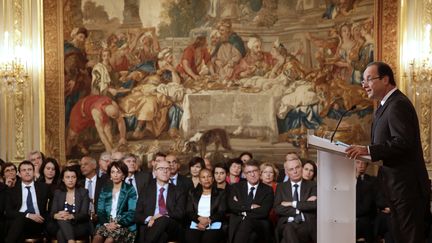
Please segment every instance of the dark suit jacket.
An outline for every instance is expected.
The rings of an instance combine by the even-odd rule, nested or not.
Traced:
[[[9,189],[7,194],[6,213],[6,217],[9,219],[13,219],[19,217],[25,218],[26,214],[27,213],[19,212],[22,205],[22,183],[16,183],[15,187]],[[52,196],[46,184],[44,183],[34,182],[35,189],[36,193],[37,201],[38,208],[42,217],[46,218],[48,215],[48,211],[50,206],[48,203]]]
[[[277,215],[279,216],[278,225],[282,224],[287,222],[289,217],[294,217],[296,214],[296,209],[302,212],[305,218],[305,223],[311,223],[316,224],[316,219],[317,201],[307,201],[308,198],[312,196],[317,196],[317,186],[315,181],[310,181],[302,180],[300,191],[300,201],[297,202],[297,208],[289,207],[285,207],[281,205],[281,201],[293,201],[292,192],[291,182],[289,179],[287,182],[281,183],[277,185],[274,204],[274,208]]]
[[[229,242],[232,242],[238,225],[239,225],[242,220],[243,216],[240,214],[245,211],[247,214],[246,218],[262,220],[268,220],[268,216],[271,209],[273,205],[274,196],[272,187],[259,182],[252,204],[257,204],[261,206],[261,207],[253,209],[248,208],[246,204],[248,196],[248,188],[247,181],[241,181],[238,183],[231,185],[229,198],[228,199],[228,203],[230,210],[233,213],[230,217],[229,238]]]
[[[213,187],[211,192],[210,207],[211,208],[210,213],[210,217],[211,222],[223,222],[227,208],[225,192],[224,190]],[[199,201],[202,195],[203,189],[199,184],[197,187],[189,192],[187,203],[187,208],[186,210],[189,221],[194,221],[195,223],[199,223],[198,218],[199,217],[198,212],[198,207]]]
[[[94,204],[95,212],[98,204],[98,202],[99,196],[103,187],[110,181],[108,177],[105,175],[104,175],[101,177],[96,176],[96,181],[94,197]],[[84,187],[86,182],[86,178],[84,178],[81,182],[80,180],[80,184]]]
[[[363,179],[359,178],[357,179],[356,190],[356,218],[365,217],[372,219],[376,215],[377,207],[377,182],[375,177],[366,174],[363,175]]]
[[[136,172],[134,175],[137,187],[138,192],[141,192],[145,186],[149,184],[151,179],[151,175],[147,172],[139,171],[141,172]]]
[[[0,182],[0,222],[4,217],[6,202],[6,198],[7,186],[4,184]]]
[[[89,223],[89,205],[90,199],[89,201],[88,191],[84,188],[75,188],[75,210],[74,218],[71,222],[75,224],[84,223]],[[54,196],[51,209],[51,217],[54,218],[54,214],[62,210],[63,212],[66,199],[66,191],[58,189],[54,192]]]
[[[422,197],[423,198],[429,200],[430,186],[424,161],[420,138],[419,125],[415,109],[407,97],[397,89],[376,113],[372,127],[371,145],[369,147],[372,161],[383,160],[383,165],[380,169],[381,180],[388,193],[388,196],[391,201],[398,199],[409,199]]]
[[[183,175],[178,174],[177,178],[177,182],[176,186],[184,191],[184,193],[188,193],[189,191],[190,190],[194,188],[193,182],[192,182],[191,178],[189,178]]]
[[[156,180],[151,180],[150,184],[146,187],[140,193],[136,209],[135,218],[135,222],[141,225],[145,224],[145,221],[148,216],[153,216],[156,206],[157,201],[156,194],[157,187],[156,184]],[[184,218],[185,214],[185,204],[186,198],[185,194],[174,185],[170,184],[169,183],[168,188],[166,201],[166,205],[169,217],[180,222]]]
[[[137,200],[137,195],[134,187],[133,186],[123,182],[120,191],[117,207],[117,223],[124,227],[128,227],[129,231],[133,232],[136,230],[136,226],[133,220],[135,212]],[[99,197],[97,208],[98,222],[98,226],[109,222],[112,205],[112,197],[113,183],[109,181],[103,188]]]

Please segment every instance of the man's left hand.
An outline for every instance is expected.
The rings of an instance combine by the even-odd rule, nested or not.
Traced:
[[[368,155],[369,155],[368,150],[369,149],[365,146],[355,145],[353,145],[349,147],[344,151],[347,153],[347,157],[351,159],[356,159],[361,156]]]

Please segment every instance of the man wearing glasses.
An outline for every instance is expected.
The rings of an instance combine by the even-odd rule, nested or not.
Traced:
[[[139,196],[136,208],[135,221],[139,227],[138,234],[138,242],[165,242],[179,240],[183,234],[181,224],[181,222],[185,214],[185,207],[186,199],[185,194],[174,185],[169,183],[170,175],[170,166],[168,162],[164,161],[161,161],[155,164],[154,171],[157,180],[152,180],[149,185],[143,189]]]
[[[274,197],[272,188],[264,183],[260,183],[260,176],[259,163],[255,159],[243,164],[243,172],[246,176],[246,180],[232,185],[228,201],[229,207],[232,213],[229,224],[229,242],[235,243],[256,242],[260,238],[262,242],[271,242],[272,240],[271,225],[268,216],[273,204]],[[261,232],[258,234],[253,232]]]
[[[420,137],[418,119],[414,108],[410,101],[402,92],[397,89],[392,70],[389,65],[382,62],[373,62],[368,65],[363,76],[364,80],[362,84],[369,98],[379,100],[379,106],[374,115],[371,134],[371,143],[367,146],[353,145],[346,149],[348,158],[356,158],[363,155],[370,155],[372,161],[383,160],[383,165],[380,169],[378,176],[383,185],[386,196],[390,203],[392,230],[396,242],[410,243],[423,242],[425,238],[425,216],[429,206],[430,187],[424,161]]]

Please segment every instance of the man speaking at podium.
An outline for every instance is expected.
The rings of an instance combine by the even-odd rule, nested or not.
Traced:
[[[423,156],[417,115],[413,105],[403,93],[397,89],[392,70],[388,64],[381,62],[373,62],[368,65],[363,75],[362,85],[367,93],[369,98],[379,100],[380,104],[375,113],[371,130],[371,144],[367,146],[353,145],[346,149],[347,157],[354,159],[363,155],[370,155],[372,161],[383,160],[383,165],[378,172],[378,180],[382,184],[384,191],[390,202],[392,227],[392,232],[397,243],[417,243],[424,242],[426,225],[425,218],[429,209],[429,202],[430,186]]]

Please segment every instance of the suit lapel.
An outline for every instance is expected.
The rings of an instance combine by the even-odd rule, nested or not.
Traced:
[[[218,192],[216,188],[212,188],[211,195],[211,203],[210,201],[211,209],[211,215],[215,210],[216,208],[219,203],[218,203],[217,199],[219,199],[218,194]]]
[[[120,188],[118,201],[117,206],[117,212],[119,212],[119,210],[124,206],[121,204],[124,204],[126,200],[125,201],[126,197],[126,184],[123,180],[122,184],[121,188]]]
[[[372,135],[371,136],[371,141],[373,145],[375,138],[374,133],[375,135],[375,130],[380,119],[384,112],[395,97],[397,97],[400,93],[401,92],[397,89],[390,95],[386,101],[383,106],[376,110],[376,113],[375,113],[371,131]]]
[[[168,183],[168,188],[166,201],[166,205],[167,209],[170,208],[175,205],[175,196],[176,190],[175,186],[170,183]]]
[[[288,180],[286,186],[287,186],[287,190],[286,190],[288,194],[289,195],[287,195],[290,200],[292,201],[293,199],[293,193],[292,189],[291,182],[292,181]]]
[[[36,195],[35,195],[37,203],[38,208],[40,212],[45,212],[46,208],[46,205],[43,205],[43,198],[42,196],[43,192],[41,187],[38,182],[37,184],[36,182],[34,183],[35,189]]]
[[[156,196],[157,191],[156,193],[157,188],[156,183],[155,181],[152,181],[149,186],[149,192],[148,199],[150,203],[151,206],[152,204],[151,213],[153,214],[156,208],[157,201]]]

